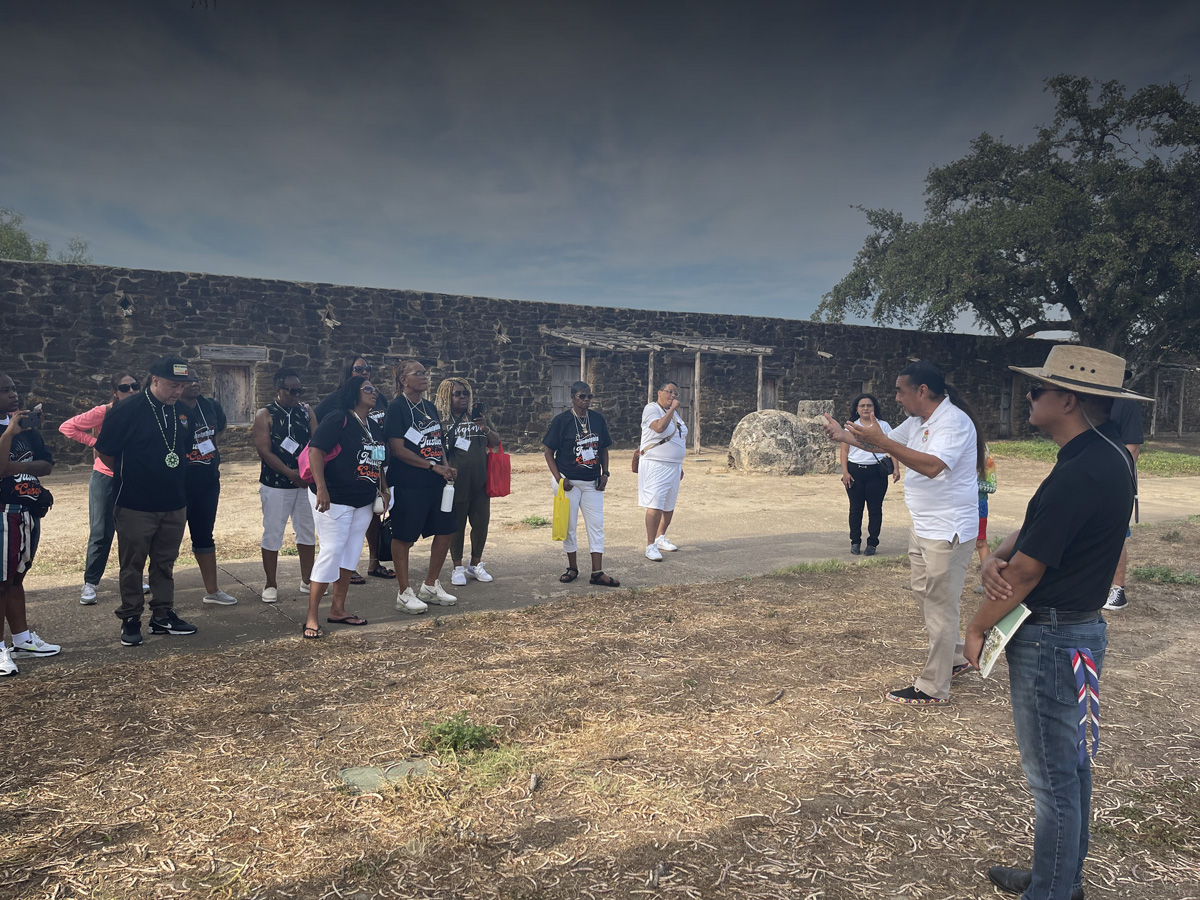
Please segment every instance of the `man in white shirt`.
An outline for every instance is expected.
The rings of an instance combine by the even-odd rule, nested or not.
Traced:
[[[934,363],[919,361],[907,365],[896,378],[896,399],[910,418],[886,435],[876,423],[868,427],[849,423],[843,428],[828,414],[825,427],[831,438],[881,454],[889,454],[905,467],[905,499],[914,523],[908,539],[912,589],[930,640],[926,665],[912,686],[889,691],[888,700],[904,704],[929,705],[949,703],[952,676],[969,669],[959,634],[961,593],[978,531],[977,471],[982,447],[972,413]]]

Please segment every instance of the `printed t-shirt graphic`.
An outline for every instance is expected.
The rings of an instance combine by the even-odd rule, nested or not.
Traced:
[[[25,474],[13,474],[0,479],[0,505],[18,504],[26,506],[34,506],[45,490],[37,476]],[[10,462],[31,462],[37,460],[43,460],[53,463],[53,458],[38,430],[29,429],[16,433],[10,446],[9,457]],[[9,420],[7,416],[0,423],[0,430],[7,427]]]
[[[402,439],[406,448],[425,459],[439,465],[445,462],[443,432],[436,408],[430,401],[424,399],[414,405],[402,394],[389,404],[385,424],[385,432],[388,440]],[[389,484],[393,486],[441,488],[446,482],[443,477],[427,469],[423,470],[395,459],[387,468]]]

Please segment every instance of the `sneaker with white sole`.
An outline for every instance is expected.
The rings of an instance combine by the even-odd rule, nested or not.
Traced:
[[[663,561],[663,556],[656,544],[653,543],[646,546],[645,553],[646,558],[652,561]]]
[[[1107,600],[1103,608],[1107,610],[1121,610],[1128,606],[1128,600],[1123,586],[1113,585],[1110,590]]]
[[[468,565],[467,570],[467,575],[482,583],[492,582],[494,580],[493,576],[486,571],[482,562],[476,565]]]
[[[56,655],[61,651],[61,646],[50,644],[42,640],[36,633],[31,631],[30,636],[27,640],[19,642],[14,639],[10,657],[15,659],[48,657]]]
[[[19,671],[18,667],[11,657],[8,648],[0,641],[0,677],[16,676]]]
[[[678,546],[672,543],[665,534],[658,536],[655,541],[655,545],[660,551],[667,552],[674,552],[678,550]]]
[[[151,634],[192,635],[197,632],[197,628],[179,617],[173,609],[167,609],[160,615],[152,616],[149,621]]]
[[[143,595],[150,593],[151,589],[150,585],[143,581],[142,588]]]
[[[467,571],[465,567],[461,566],[455,566],[451,578],[451,584],[454,586],[465,586],[467,583]]]
[[[428,608],[427,604],[417,598],[417,597],[410,586],[397,594],[395,607],[397,611],[405,612],[411,614],[420,614],[425,612]]]
[[[278,600],[278,587],[264,587],[261,597],[262,601],[266,603],[276,603]]]
[[[422,584],[419,590],[418,595],[419,599],[430,605],[452,606],[457,603],[457,597],[446,592],[440,585],[440,580],[435,580],[433,585]]]
[[[132,616],[122,620],[121,638],[121,643],[126,646],[139,646],[143,641],[140,616]]]
[[[88,583],[84,583],[81,590],[80,601],[80,605],[94,605],[97,601],[97,586]]]
[[[206,604],[213,604],[225,606],[230,606],[238,604],[237,598],[222,590],[218,590],[213,593],[207,593],[202,597],[202,602]]]

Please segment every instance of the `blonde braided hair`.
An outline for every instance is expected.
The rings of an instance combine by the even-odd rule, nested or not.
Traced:
[[[460,385],[468,391],[467,408],[469,412],[473,395],[473,389],[470,383],[464,378],[453,376],[442,381],[437,388],[435,402],[440,418],[444,425],[452,422],[451,404],[454,385]]]

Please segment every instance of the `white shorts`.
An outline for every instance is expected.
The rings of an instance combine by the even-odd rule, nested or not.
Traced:
[[[311,575],[311,582],[330,584],[338,581],[341,570],[355,571],[362,556],[365,534],[373,516],[372,506],[356,507],[333,503],[326,512],[316,512],[317,497],[312,491],[304,490],[311,508],[319,542],[319,549]]]
[[[638,505],[644,508],[660,510],[669,512],[674,510],[679,492],[682,473],[682,465],[657,461],[643,458],[639,460],[638,485]]]
[[[282,547],[286,526],[290,517],[297,544],[311,546],[315,544],[312,508],[303,495],[310,493],[307,489],[291,488],[276,488],[260,484],[260,496],[263,513],[263,536],[261,542],[262,549],[278,553]]]

